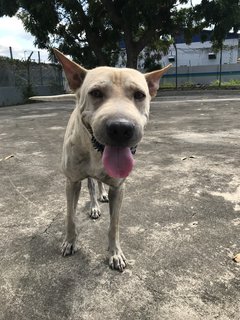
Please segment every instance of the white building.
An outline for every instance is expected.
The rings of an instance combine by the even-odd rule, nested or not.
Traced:
[[[221,51],[214,53],[212,50],[212,43],[209,41],[201,42],[200,35],[194,36],[190,45],[186,44],[183,36],[176,37],[177,57],[177,66],[198,66],[215,65],[219,65],[220,61],[220,57]],[[239,35],[237,34],[229,33],[223,44],[222,55],[222,64],[237,64],[240,53],[239,46]],[[171,45],[168,54],[161,59],[162,65],[167,65],[170,61],[175,67],[176,63],[176,51],[173,45]],[[203,33],[208,40],[210,37],[211,31],[204,30]]]
[[[204,30],[203,33],[208,41],[202,42],[200,35],[194,36],[190,45],[186,45],[183,35],[176,38],[176,51],[173,45],[171,45],[167,55],[162,57],[161,62],[162,66],[165,66],[171,62],[173,66],[169,71],[162,79],[162,83],[165,84],[192,85],[202,85],[217,84],[219,81],[224,82],[240,81],[240,38],[238,34],[229,33],[226,38],[223,44],[223,48],[217,52],[213,52],[212,48],[212,44],[210,41],[211,31]]]
[[[210,41],[211,31],[205,29],[201,34],[193,36],[191,44],[186,45],[183,33],[175,38],[176,50],[173,44],[169,47],[168,54],[164,56],[159,60],[155,60],[155,64],[158,68],[159,64],[164,67],[170,63],[172,63],[172,68],[165,74],[161,80],[161,83],[167,86],[170,85],[203,85],[216,84],[221,81],[224,82],[235,81],[240,82],[240,34],[229,33],[223,43],[222,51],[214,52],[212,48],[212,42]],[[123,43],[121,48],[123,49],[119,57],[119,60],[117,66],[120,67],[124,66],[126,62],[126,55],[125,48]],[[146,72],[144,49],[138,60],[138,69]],[[200,37],[204,37],[206,41],[202,42]]]

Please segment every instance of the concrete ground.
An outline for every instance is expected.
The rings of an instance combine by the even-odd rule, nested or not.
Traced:
[[[64,219],[65,209],[64,178],[59,169],[62,142],[65,128],[73,107],[71,103],[39,103],[0,108],[0,273],[0,320],[7,320],[103,320],[147,319],[152,320],[194,320],[203,319],[240,320],[240,264],[233,262],[232,257],[240,250],[240,99],[228,95],[219,100],[219,93],[194,96],[168,97],[159,98],[152,103],[151,115],[144,139],[137,149],[135,170],[127,181],[125,198],[121,219],[121,237],[122,247],[128,259],[128,266],[122,274],[108,268],[107,235],[109,220],[107,204],[101,204],[103,214],[99,220],[93,222],[89,217],[89,198],[85,182],[78,210],[79,239],[78,244],[79,250],[73,257],[63,258],[60,254],[60,246],[64,236]]]

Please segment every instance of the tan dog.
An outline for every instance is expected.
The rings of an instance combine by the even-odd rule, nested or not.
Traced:
[[[88,187],[90,198],[90,217],[93,219],[97,219],[100,217],[101,213],[100,207],[98,203],[98,199],[101,202],[108,202],[108,194],[103,183],[101,181],[97,181],[98,184],[99,196],[97,199],[95,183],[93,178],[92,180],[89,176],[87,185]],[[51,102],[62,101],[60,102],[67,101],[76,101],[76,95],[74,94],[61,94],[63,95],[43,96],[33,96],[28,99],[32,100],[45,101]]]
[[[123,68],[99,67],[91,70],[87,70],[70,60],[57,50],[55,50],[56,56],[62,65],[71,89],[76,93],[76,107],[71,116],[67,127],[63,145],[62,168],[67,178],[66,188],[67,204],[66,238],[61,251],[64,256],[73,254],[76,250],[75,246],[77,234],[75,220],[76,209],[81,187],[81,181],[85,178],[93,178],[104,183],[109,186],[109,202],[110,214],[109,243],[110,259],[109,266],[122,272],[126,265],[126,259],[121,249],[119,239],[119,217],[123,196],[123,187],[124,181],[131,171],[134,163],[133,156],[137,145],[142,138],[145,126],[148,119],[151,98],[155,96],[159,87],[159,80],[171,65],[164,68],[144,75],[133,69]],[[94,183],[92,179],[89,179],[89,184]]]

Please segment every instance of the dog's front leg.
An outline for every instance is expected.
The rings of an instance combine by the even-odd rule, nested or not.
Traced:
[[[78,201],[81,188],[81,181],[75,182],[73,182],[69,179],[67,179],[66,186],[67,207],[66,228],[66,237],[64,242],[62,246],[62,255],[64,256],[73,254],[76,250],[75,246],[77,234],[76,227],[75,217],[76,213],[76,209]]]
[[[110,255],[109,264],[112,269],[116,269],[122,272],[126,265],[126,259],[121,249],[119,239],[119,221],[120,211],[122,203],[123,197],[123,185],[120,185],[122,186],[116,188],[112,187],[110,187],[109,192],[109,198],[110,218],[110,222],[109,235],[108,233],[109,239],[109,247]]]
[[[108,195],[103,183],[99,181],[98,180],[99,196],[99,201],[102,202],[108,202]]]
[[[88,186],[90,197],[90,203],[91,201],[90,210],[90,216],[92,219],[96,219],[100,217],[101,213],[99,205],[97,200],[95,184],[94,180],[92,178],[88,178]]]

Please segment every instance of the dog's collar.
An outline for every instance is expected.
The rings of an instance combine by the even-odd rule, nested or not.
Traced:
[[[104,149],[104,145],[100,144],[92,134],[91,140],[92,142],[92,144],[94,148],[95,149],[100,152],[103,153]]]
[[[91,138],[92,144],[94,148],[95,149],[101,153],[103,153],[104,149],[104,145],[103,145],[97,141],[95,137],[94,138],[93,134]],[[137,145],[133,147],[130,147],[131,153],[134,155],[136,153]]]

